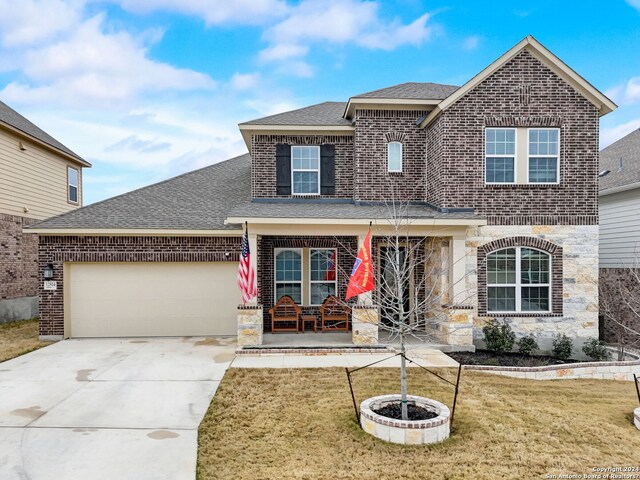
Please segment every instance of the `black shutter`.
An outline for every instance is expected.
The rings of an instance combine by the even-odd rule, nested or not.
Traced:
[[[321,181],[321,195],[335,195],[335,146],[331,144],[325,144],[320,146],[321,156],[321,163],[320,167]]]
[[[276,144],[276,191],[277,195],[291,195],[291,146],[286,144]]]

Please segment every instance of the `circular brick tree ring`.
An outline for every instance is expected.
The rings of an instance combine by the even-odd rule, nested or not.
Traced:
[[[640,407],[639,407],[634,410],[634,423],[637,429],[640,430]]]
[[[369,398],[361,403],[360,416],[360,422],[363,430],[376,437],[389,442],[403,444],[428,444],[440,442],[448,438],[450,433],[450,411],[448,407],[440,402],[424,397],[409,395],[407,397],[409,403],[426,409],[437,414],[434,418],[426,420],[406,421],[385,417],[373,412],[387,405],[400,402],[400,395],[385,395]]]

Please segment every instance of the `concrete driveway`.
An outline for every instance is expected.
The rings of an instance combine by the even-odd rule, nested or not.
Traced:
[[[189,337],[185,338],[67,340],[0,364],[0,479],[56,480],[194,479],[197,454],[197,429],[226,370],[234,357],[235,339]]]

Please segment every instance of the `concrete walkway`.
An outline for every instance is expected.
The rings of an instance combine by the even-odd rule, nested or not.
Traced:
[[[27,480],[129,480],[194,480],[197,454],[197,429],[226,370],[234,357],[235,339],[193,338],[179,339],[103,339],[67,340],[0,364],[0,478]]]

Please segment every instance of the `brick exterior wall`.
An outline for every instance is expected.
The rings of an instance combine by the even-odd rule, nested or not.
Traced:
[[[0,300],[36,296],[38,289],[38,265],[37,261],[38,243],[38,237],[34,234],[26,234],[22,232],[23,227],[33,225],[37,220],[0,213]]]
[[[353,195],[354,166],[353,161],[353,135],[253,135],[251,152],[252,162],[252,198],[291,198],[291,196],[279,196],[276,192],[276,144],[281,143],[293,145],[314,145],[331,144],[335,145],[335,195],[327,196],[314,195],[310,198],[340,198],[351,199]],[[294,198],[301,198],[297,194]]]
[[[477,277],[478,299],[478,315],[483,316],[490,315],[496,317],[504,316],[513,317],[524,317],[563,316],[563,247],[539,238],[523,236],[504,238],[487,243],[477,247]],[[511,247],[529,247],[541,250],[551,255],[551,277],[552,291],[551,314],[535,314],[519,313],[503,315],[496,313],[487,313],[487,255],[492,252]]]
[[[338,282],[337,293],[339,298],[345,298],[349,276],[354,263],[354,259],[357,252],[357,237],[347,236],[343,237],[323,236],[314,237],[298,236],[263,236],[258,238],[258,303],[264,305],[264,332],[271,332],[271,318],[268,311],[274,304],[274,248],[337,248],[336,273]],[[303,307],[303,314],[314,314],[319,316],[318,307]]]
[[[497,71],[446,110],[428,130],[428,173],[437,177],[429,181],[427,199],[443,207],[473,207],[478,215],[489,216],[492,224],[524,225],[531,224],[557,225],[568,224],[577,216],[582,224],[597,224],[598,207],[597,184],[598,152],[598,113],[595,106],[529,53],[522,51]],[[560,185],[484,185],[484,126],[556,126],[560,128]],[[546,217],[538,223],[532,223],[532,219],[542,213]]]
[[[225,261],[238,262],[242,237],[159,237],[139,236],[131,237],[109,236],[40,236],[38,257],[39,273],[48,262],[54,265],[54,280],[58,282],[56,291],[46,291],[42,289],[44,279],[40,278],[40,335],[53,335],[60,336],[64,334],[64,281],[63,262],[210,262]]]
[[[426,168],[425,160],[426,150],[426,133],[416,125],[416,120],[428,113],[426,111],[406,110],[379,110],[357,109],[354,116],[355,122],[355,176],[353,196],[355,200],[365,201],[396,200],[425,200]],[[400,141],[403,146],[402,156],[403,164],[401,173],[388,173],[387,168],[387,144],[391,141]]]

